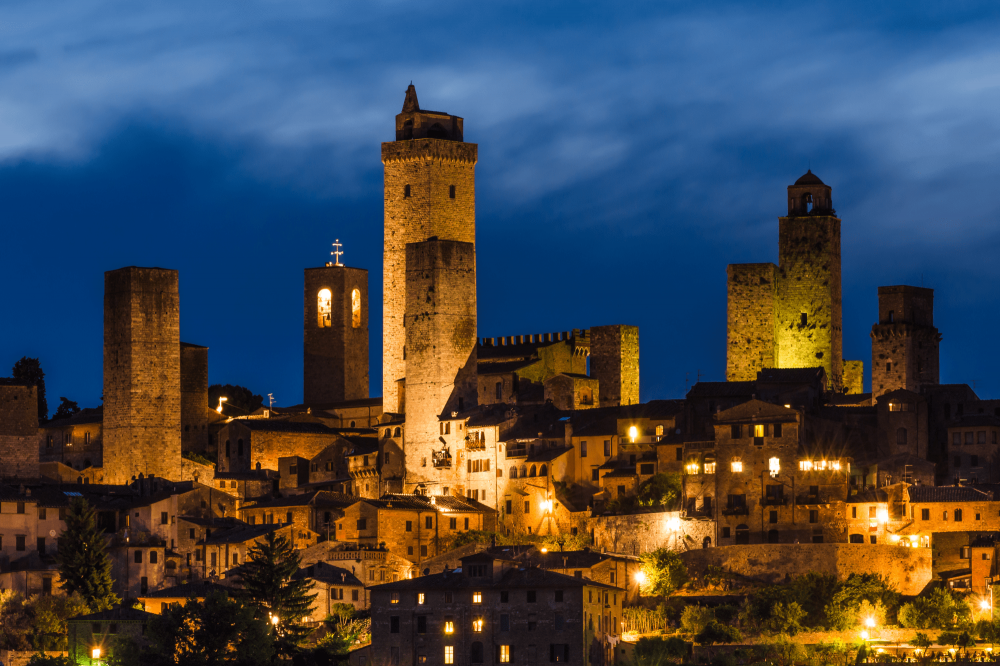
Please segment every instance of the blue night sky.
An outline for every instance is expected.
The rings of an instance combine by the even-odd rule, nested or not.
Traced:
[[[935,287],[943,382],[969,382],[985,398],[1000,397],[1000,358],[992,350],[1000,319],[997,169],[1000,153],[1000,14],[993,3],[635,3],[438,3],[429,8],[408,3],[102,3],[74,2],[0,4],[0,375],[23,355],[39,357],[47,376],[50,411],[62,396],[97,406],[102,392],[102,272],[130,264],[180,270],[182,340],[210,346],[210,382],[243,384],[288,406],[302,400],[302,268],[325,263],[334,237],[346,243],[345,263],[371,271],[371,385],[380,394],[382,187],[380,141],[390,140],[407,84],[414,81],[422,106],[464,116],[466,140],[480,144],[477,177],[479,335],[498,336],[624,323],[640,325],[642,399],[682,397],[686,379],[724,380],[726,263],[777,261],[777,217],[785,211],[785,188],[810,167],[832,188],[842,227],[845,356],[870,363],[870,329],[877,316],[877,285],[911,284]]]

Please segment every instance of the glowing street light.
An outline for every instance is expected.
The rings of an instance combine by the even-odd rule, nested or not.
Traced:
[[[864,640],[868,640],[869,638],[869,633],[867,630],[863,630],[860,635],[863,641]]]
[[[674,532],[680,531],[681,524],[680,517],[674,516],[666,520],[666,527],[669,531]]]
[[[628,431],[629,437],[633,444],[638,436],[638,430],[636,426],[631,426]]]
[[[641,586],[646,584],[647,580],[647,574],[642,570],[636,571],[635,578],[636,582]]]
[[[101,649],[98,647],[94,647],[92,650],[92,659],[100,661],[99,660],[101,656]]]
[[[871,617],[867,617],[864,622],[866,627],[870,628],[874,628],[876,624],[875,618]]]
[[[219,400],[219,404],[216,410],[219,414],[223,412],[223,402],[228,401],[227,397],[220,397]]]
[[[270,617],[271,624],[276,626],[279,622],[279,618],[275,615],[272,614]]]

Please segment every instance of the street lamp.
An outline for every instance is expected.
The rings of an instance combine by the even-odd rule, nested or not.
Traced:
[[[92,660],[100,663],[101,651],[100,647],[94,647],[91,652]]]
[[[228,401],[227,397],[220,397],[219,400],[219,404],[216,410],[219,414],[223,412],[223,402]]]

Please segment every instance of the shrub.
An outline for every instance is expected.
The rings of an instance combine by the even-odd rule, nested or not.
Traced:
[[[769,626],[773,631],[790,635],[794,635],[803,630],[801,622],[806,616],[806,613],[798,602],[793,601],[788,603],[777,602],[771,610],[771,617],[769,622]]]
[[[742,635],[739,630],[730,626],[722,624],[715,620],[711,620],[700,633],[695,636],[695,642],[702,644],[710,644],[733,643],[742,641]]]
[[[636,643],[634,665],[660,665],[676,663],[684,659],[688,651],[686,641],[676,636],[662,639],[643,637]]]
[[[681,615],[681,627],[684,632],[693,635],[697,635],[702,632],[709,623],[716,620],[714,612],[710,608],[692,605],[685,607]]]
[[[830,627],[837,630],[846,630],[858,627],[861,623],[860,609],[863,601],[867,601],[874,607],[881,603],[883,622],[898,606],[899,594],[884,578],[874,574],[852,574],[832,597],[830,603],[826,605],[825,611]]]
[[[667,548],[661,548],[642,556],[642,569],[646,578],[641,590],[644,594],[656,596],[668,596],[683,585],[688,579],[687,569],[683,561],[677,553]]]
[[[948,628],[954,625],[967,623],[971,617],[971,609],[965,600],[954,596],[946,588],[935,588],[926,595],[922,595],[901,607],[898,614],[899,624],[904,627],[917,629],[938,628]]]

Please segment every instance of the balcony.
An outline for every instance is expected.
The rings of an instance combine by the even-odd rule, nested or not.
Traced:
[[[761,504],[765,506],[786,506],[788,503],[788,499],[783,496],[772,496],[768,497],[766,496],[761,499]]]
[[[527,444],[520,444],[516,445],[508,445],[506,452],[506,458],[514,458],[527,457],[528,453],[528,449]]]
[[[805,505],[803,506],[825,504],[818,495],[808,494],[810,495],[801,495],[797,496],[795,501],[797,505]]]
[[[749,505],[736,505],[730,506],[728,505],[722,509],[721,513],[725,516],[738,516],[742,515],[749,516]]]
[[[443,450],[445,451],[433,452],[432,455],[432,465],[436,468],[450,468],[452,464],[452,458],[449,451]]]

